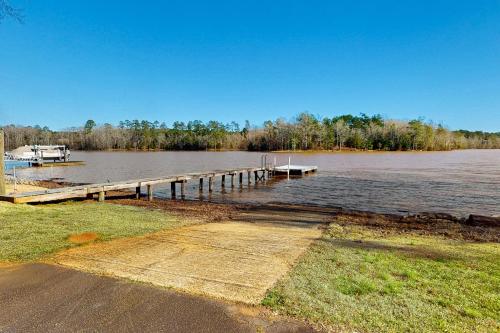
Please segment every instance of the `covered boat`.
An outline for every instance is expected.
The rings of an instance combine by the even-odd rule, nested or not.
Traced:
[[[70,156],[70,150],[64,145],[25,145],[25,146],[17,148],[7,153],[7,158],[15,160],[39,160],[68,161]]]

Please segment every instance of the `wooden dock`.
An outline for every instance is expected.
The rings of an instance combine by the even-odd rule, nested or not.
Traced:
[[[204,190],[204,184],[206,180],[209,193],[213,191],[216,177],[220,177],[220,185],[223,190],[226,185],[226,177],[230,178],[230,186],[234,188],[237,181],[240,187],[244,184],[244,178],[249,186],[252,182],[252,178],[255,183],[264,181],[268,178],[285,174],[302,175],[317,171],[317,166],[286,165],[284,166],[243,168],[184,174],[180,175],[122,181],[94,184],[58,188],[32,192],[27,192],[9,195],[0,195],[0,201],[5,201],[13,203],[37,203],[75,199],[92,199],[95,195],[99,201],[104,201],[106,197],[107,192],[113,191],[130,190],[135,191],[135,196],[137,199],[141,197],[143,188],[145,187],[148,200],[153,200],[154,194],[154,187],[159,185],[170,184],[171,190],[171,197],[175,198],[177,194],[176,192],[177,184],[179,184],[182,198],[185,194],[186,182],[194,180],[198,182],[199,190],[201,194]]]
[[[104,201],[108,191],[127,190],[135,190],[135,194],[136,198],[141,198],[141,188],[146,188],[146,193],[149,200],[152,200],[154,195],[154,186],[165,184],[171,184],[171,197],[176,198],[176,185],[180,183],[181,196],[184,196],[186,183],[190,180],[196,180],[199,184],[199,191],[203,192],[205,178],[207,181],[208,191],[212,193],[215,183],[215,178],[220,176],[222,189],[226,186],[226,176],[230,177],[230,186],[234,188],[236,180],[240,185],[243,185],[244,175],[248,184],[251,184],[253,177],[255,182],[264,181],[266,178],[266,173],[268,178],[272,176],[272,169],[264,168],[238,168],[240,169],[220,170],[198,173],[190,173],[183,175],[171,176],[123,181],[58,188],[32,192],[28,192],[10,195],[0,195],[0,201],[6,201],[14,203],[37,203],[72,199],[87,198],[93,198],[96,194],[99,201]]]
[[[30,161],[32,162],[28,162],[30,167],[61,167],[76,166],[80,166],[85,165],[85,161],[58,161],[54,162],[48,161],[41,163],[37,161]]]

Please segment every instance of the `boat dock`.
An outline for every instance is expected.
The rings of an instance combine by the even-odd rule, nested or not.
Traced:
[[[136,198],[140,198],[142,193],[141,189],[146,188],[147,198],[152,201],[154,194],[154,186],[165,184],[171,184],[171,197],[176,198],[176,185],[180,183],[181,196],[184,196],[186,183],[190,180],[197,180],[199,183],[199,191],[203,192],[205,179],[207,180],[208,192],[213,191],[216,176],[221,177],[221,188],[226,187],[226,176],[230,177],[230,186],[234,188],[236,179],[241,187],[245,176],[247,184],[252,184],[252,173],[255,182],[264,181],[266,178],[266,172],[268,178],[272,176],[272,170],[265,168],[241,168],[239,169],[184,174],[186,175],[171,176],[123,181],[67,187],[31,192],[0,196],[0,201],[6,201],[14,203],[35,203],[73,199],[85,198],[90,199],[96,195],[99,201],[104,201],[108,191],[127,190],[135,190],[135,194]]]
[[[249,186],[252,182],[252,177],[255,183],[264,181],[276,175],[290,174],[295,175],[300,174],[300,175],[316,171],[318,167],[290,165],[286,166],[243,168],[195,173],[190,173],[183,175],[170,176],[122,181],[94,184],[58,188],[32,192],[27,192],[9,195],[0,195],[0,201],[7,201],[13,203],[37,203],[75,199],[92,199],[95,195],[98,201],[104,201],[106,197],[107,192],[112,191],[130,190],[135,191],[135,196],[138,200],[142,195],[142,189],[145,188],[148,200],[153,200],[154,194],[154,187],[159,185],[170,184],[171,190],[171,197],[175,198],[177,194],[176,192],[177,184],[179,184],[181,197],[184,197],[186,185],[187,181],[197,181],[199,185],[199,191],[201,194],[204,190],[204,184],[206,179],[209,193],[213,191],[216,177],[220,177],[220,185],[223,190],[226,185],[226,177],[230,178],[230,186],[235,187],[236,180],[241,187],[245,180]]]

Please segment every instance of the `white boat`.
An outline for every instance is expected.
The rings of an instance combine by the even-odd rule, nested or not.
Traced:
[[[24,145],[26,146],[19,147],[6,154],[8,159],[17,160],[33,161],[38,160],[68,161],[70,156],[70,150],[64,145]]]

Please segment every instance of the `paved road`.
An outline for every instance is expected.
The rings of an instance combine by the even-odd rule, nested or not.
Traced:
[[[89,274],[58,266],[43,264],[28,264],[16,266],[0,268],[0,332],[165,332],[254,332],[263,328],[269,332],[309,332],[311,328],[295,322],[249,316],[230,310],[236,306],[214,300],[119,280]]]

